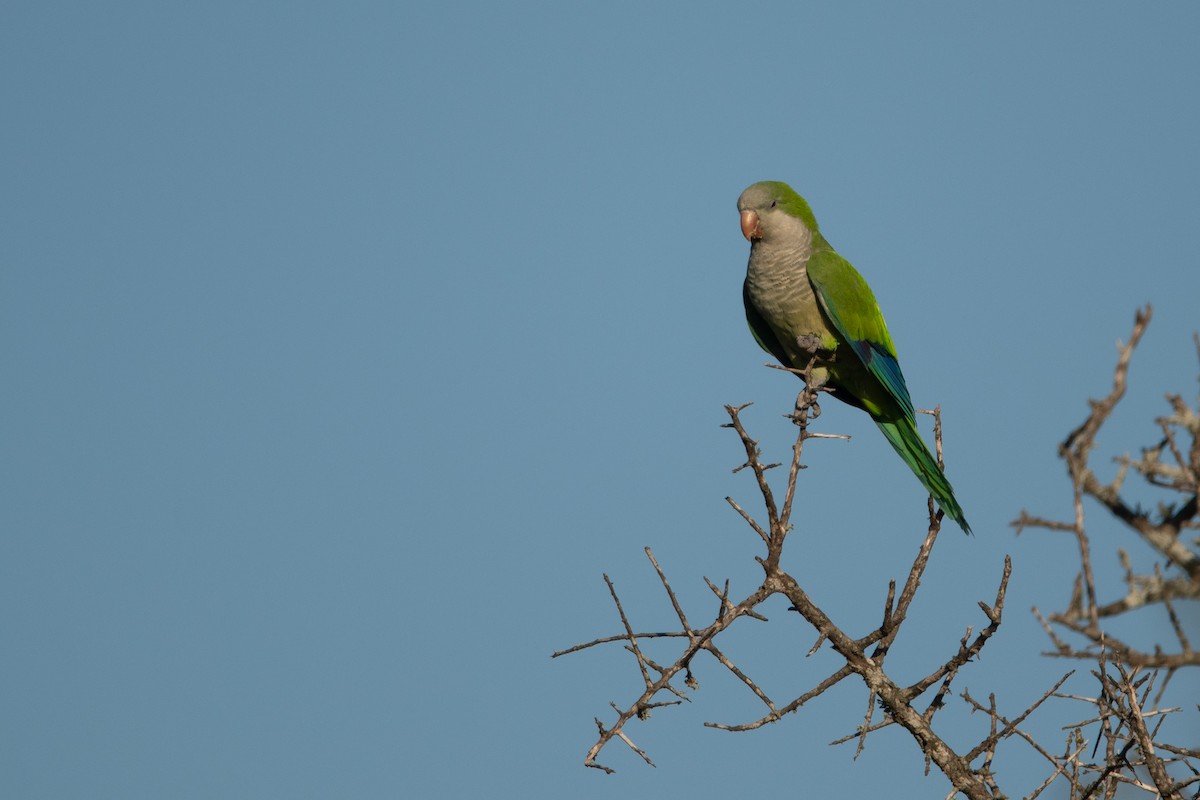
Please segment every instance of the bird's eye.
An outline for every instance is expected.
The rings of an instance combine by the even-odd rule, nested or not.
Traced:
[[[777,201],[775,200],[773,200],[770,205],[770,208],[775,208],[777,205]]]

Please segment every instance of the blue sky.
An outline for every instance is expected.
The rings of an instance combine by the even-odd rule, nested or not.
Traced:
[[[1163,392],[1196,394],[1198,103],[1200,8],[1192,4],[886,3],[349,4],[8,3],[0,14],[3,269],[0,273],[1,400],[0,790],[20,798],[523,796],[546,797],[713,796],[804,787],[806,796],[872,794],[884,771],[897,796],[945,796],[902,733],[878,734],[862,757],[826,745],[858,724],[867,698],[856,686],[758,734],[724,734],[700,725],[757,718],[756,702],[712,664],[700,664],[695,702],[630,730],[659,768],[614,748],[609,778],[580,766],[600,716],[637,695],[635,664],[617,648],[550,661],[552,650],[618,630],[600,573],[610,573],[642,629],[670,625],[671,614],[641,549],[651,545],[696,620],[713,607],[701,575],[750,591],[759,543],[723,502],[755,499],[721,406],[754,401],[745,419],[775,459],[787,454],[795,380],[768,368],[745,328],[739,292],[747,253],[734,206],[742,187],[761,179],[787,180],[809,199],[827,236],[869,279],[887,317],[916,404],[943,406],[949,472],[977,536],[945,535],[892,666],[913,677],[946,654],[994,591],[1006,552],[1016,563],[1002,632],[958,685],[1019,711],[1068,666],[1036,656],[1046,646],[1028,608],[1059,609],[1068,598],[1072,549],[1065,540],[1006,527],[1020,510],[1065,517],[1070,491],[1054,447],[1110,382],[1115,340],[1128,334],[1136,306],[1153,302],[1156,316],[1133,365],[1131,395],[1099,442],[1104,459],[1153,442]],[[902,577],[923,534],[921,490],[863,414],[829,401],[820,426],[854,439],[810,444],[789,568],[831,613],[859,632],[874,624],[889,577]],[[775,602],[770,625],[732,631],[727,646],[780,699],[802,692],[832,670],[826,654],[803,659],[813,637]],[[997,761],[1010,791],[1031,791],[1045,772],[1015,743]],[[1097,555],[1112,595],[1116,546],[1146,554],[1096,514]],[[985,734],[960,705],[945,710],[946,735],[961,743]],[[1047,713],[1046,736],[1083,714],[1064,703]],[[1152,614],[1138,624],[1147,637],[1164,630]]]

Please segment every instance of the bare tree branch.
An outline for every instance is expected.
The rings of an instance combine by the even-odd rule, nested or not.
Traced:
[[[1024,513],[1012,523],[1018,532],[1030,528],[1072,532],[1079,551],[1081,592],[1074,595],[1066,610],[1048,615],[1049,622],[1088,641],[1088,645],[1077,649],[1052,632],[1053,657],[1093,660],[1104,648],[1110,657],[1128,665],[1168,668],[1200,665],[1200,654],[1193,649],[1175,615],[1172,601],[1200,599],[1200,549],[1184,540],[1182,532],[1195,522],[1200,474],[1200,412],[1190,409],[1179,395],[1166,395],[1172,414],[1156,419],[1163,437],[1154,445],[1143,449],[1141,459],[1120,458],[1118,475],[1109,483],[1103,483],[1089,464],[1096,437],[1126,393],[1131,358],[1152,317],[1149,306],[1137,312],[1129,342],[1119,344],[1111,392],[1102,399],[1090,401],[1090,414],[1061,444],[1058,452],[1065,461],[1072,481],[1075,515],[1072,523],[1056,522]],[[1083,498],[1092,498],[1166,560],[1166,568],[1181,574],[1168,575],[1157,564],[1151,574],[1136,574],[1124,549],[1117,554],[1125,569],[1126,595],[1102,605],[1098,600],[1089,537],[1086,531]],[[1101,626],[1101,621],[1149,605],[1163,605],[1172,621],[1181,648],[1173,653],[1157,648],[1152,652],[1137,649]],[[1144,510],[1121,495],[1129,471],[1141,476],[1147,484],[1179,493],[1180,502],[1160,505],[1157,511]]]
[[[1027,798],[1036,798],[1057,782],[1066,782],[1071,798],[1114,797],[1120,787],[1134,787],[1159,797],[1182,798],[1184,789],[1200,783],[1200,752],[1165,741],[1165,720],[1185,710],[1161,704],[1174,671],[1200,662],[1175,606],[1200,599],[1200,542],[1182,534],[1198,527],[1197,491],[1200,486],[1200,402],[1194,410],[1177,395],[1167,395],[1170,413],[1156,420],[1158,441],[1135,458],[1121,457],[1115,479],[1103,483],[1090,465],[1097,435],[1127,392],[1130,359],[1150,320],[1150,307],[1138,312],[1128,343],[1119,344],[1111,391],[1102,399],[1090,401],[1088,416],[1058,447],[1071,479],[1073,518],[1065,522],[1024,512],[1012,523],[1018,534],[1032,528],[1071,535],[1080,561],[1065,610],[1047,615],[1032,609],[1054,648],[1043,655],[1093,662],[1096,696],[1061,691],[1075,672],[1070,671],[1011,718],[993,691],[983,703],[964,689],[956,696],[986,721],[986,732],[972,745],[951,742],[941,729],[938,711],[955,698],[953,683],[990,643],[1001,626],[1013,565],[1006,555],[992,603],[977,602],[987,624],[971,627],[913,682],[901,685],[885,669],[889,652],[902,634],[941,530],[942,513],[929,500],[929,524],[902,585],[889,580],[878,626],[856,637],[832,618],[797,580],[780,566],[783,549],[791,528],[806,441],[837,436],[809,430],[820,413],[819,392],[810,381],[812,362],[803,370],[787,369],[805,380],[790,417],[797,427],[781,501],[767,478],[769,471],[783,464],[768,463],[740,417],[748,405],[724,407],[746,458],[734,471],[750,470],[762,502],[763,517],[758,518],[729,496],[725,500],[764,545],[762,581],[739,602],[730,600],[730,583],[703,579],[717,600],[716,615],[703,627],[694,625],[652,550],[645,551],[679,624],[679,630],[637,633],[608,575],[603,576],[617,612],[621,632],[553,653],[555,657],[605,644],[620,643],[634,657],[641,679],[640,692],[628,705],[611,704],[617,718],[609,726],[597,719],[598,738],[585,757],[585,766],[613,772],[596,759],[609,742],[620,740],[651,767],[654,762],[626,734],[631,718],[647,719],[651,710],[690,701],[699,686],[690,667],[697,654],[706,653],[762,704],[765,713],[748,723],[706,722],[705,726],[726,731],[752,731],[798,712],[810,701],[852,677],[865,689],[866,709],[853,733],[834,740],[834,745],[856,741],[855,759],[862,753],[871,733],[894,725],[906,730],[925,760],[927,774],[934,765],[954,786],[950,794],[976,799],[1004,797],[994,765],[1008,739],[1024,741],[1049,767]],[[743,666],[716,644],[721,634],[744,617],[767,621],[757,608],[774,595],[783,595],[817,635],[809,656],[827,642],[843,664],[786,703],[775,701]],[[1164,561],[1140,573],[1126,550],[1117,552],[1124,570],[1124,595],[1101,604],[1085,514],[1087,497],[1095,501]],[[1105,629],[1108,620],[1149,605],[1163,608],[1179,647],[1140,650]],[[1086,719],[1064,726],[1067,736],[1061,751],[1042,745],[1025,726],[1035,713],[1041,714],[1051,699],[1086,704]],[[1125,483],[1135,475],[1157,491],[1175,492],[1176,500],[1149,511],[1127,499]],[[683,640],[673,663],[662,666],[647,654],[646,645],[655,640]],[[942,464],[940,407],[933,414],[937,459]]]

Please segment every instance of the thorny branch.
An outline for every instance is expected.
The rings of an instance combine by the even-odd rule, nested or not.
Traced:
[[[979,603],[988,624],[972,637],[971,632],[924,677],[907,686],[894,681],[884,669],[886,658],[908,615],[940,530],[942,514],[931,507],[927,534],[899,591],[892,581],[878,627],[857,638],[840,627],[780,564],[784,545],[793,526],[792,513],[805,443],[812,438],[830,436],[810,431],[810,424],[819,414],[819,387],[812,387],[808,379],[810,368],[799,371],[806,384],[790,416],[798,429],[787,471],[787,481],[781,502],[767,478],[770,470],[781,465],[764,462],[758,443],[745,428],[741,414],[747,406],[726,406],[729,427],[738,435],[746,461],[734,471],[750,470],[764,505],[765,521],[759,522],[730,497],[726,501],[761,539],[767,552],[758,560],[763,570],[763,582],[738,603],[731,603],[724,589],[717,615],[704,628],[691,626],[667,578],[650,550],[646,550],[681,626],[677,632],[636,633],[609,578],[605,576],[624,632],[561,651],[554,656],[620,640],[635,658],[642,678],[642,690],[633,702],[617,710],[616,720],[606,724],[597,719],[599,737],[586,756],[585,765],[608,772],[613,770],[596,760],[606,744],[618,738],[650,764],[650,759],[627,735],[626,724],[635,717],[646,718],[648,710],[661,704],[654,699],[664,692],[684,700],[688,695],[672,681],[682,677],[687,688],[696,688],[689,668],[697,653],[708,653],[754,695],[767,711],[760,719],[744,724],[705,723],[711,727],[729,731],[748,731],[782,719],[841,681],[856,675],[866,687],[869,711],[856,736],[860,751],[872,729],[871,720],[876,702],[883,708],[884,724],[897,724],[907,730],[927,755],[961,792],[974,799],[996,796],[970,758],[960,755],[933,728],[934,713],[942,705],[959,670],[977,656],[1000,626],[1012,564],[1007,559],[992,603]],[[745,616],[763,617],[753,610],[773,595],[784,595],[818,635],[816,648],[826,641],[846,663],[810,688],[786,702],[775,702],[760,685],[715,645],[718,635]],[[669,637],[685,639],[686,644],[672,665],[660,668],[647,657],[638,640]],[[940,687],[924,703],[920,700],[936,686]],[[935,415],[939,437],[941,419]]]
[[[1200,488],[1200,413],[1175,394],[1165,396],[1172,413],[1155,420],[1163,438],[1142,450],[1141,458],[1119,457],[1117,476],[1105,484],[1089,463],[1098,435],[1127,391],[1130,360],[1151,319],[1150,306],[1137,312],[1129,341],[1119,344],[1111,391],[1099,400],[1091,400],[1089,416],[1058,446],[1072,484],[1074,514],[1072,521],[1051,520],[1024,512],[1012,523],[1019,533],[1028,528],[1070,533],[1076,542],[1080,565],[1066,610],[1046,615],[1032,609],[1054,648],[1043,655],[1098,663],[1092,674],[1100,684],[1096,696],[1057,695],[1094,706],[1094,716],[1069,727],[1069,741],[1086,742],[1085,730],[1095,725],[1092,753],[1103,743],[1105,757],[1097,762],[1088,760],[1087,748],[1070,746],[1055,758],[1056,774],[1069,775],[1074,797],[1114,796],[1119,785],[1132,785],[1161,797],[1183,797],[1183,788],[1200,783],[1199,752],[1163,743],[1159,726],[1168,716],[1184,709],[1159,707],[1167,684],[1178,669],[1200,666],[1200,658],[1177,615],[1176,602],[1200,600],[1200,540],[1185,533],[1197,528],[1197,493]],[[1126,549],[1117,549],[1126,587],[1124,596],[1101,604],[1093,566],[1092,543],[1086,527],[1084,498],[1094,500],[1162,560],[1148,573],[1138,574]],[[1160,606],[1166,614],[1179,647],[1172,653],[1157,642],[1150,651],[1119,639],[1107,622],[1132,610]],[[1125,484],[1131,473],[1140,476],[1146,485],[1174,492],[1175,500],[1148,511],[1127,498]],[[1160,689],[1152,699],[1148,692],[1157,680]]]
[[[1111,391],[1103,399],[1090,401],[1090,415],[1059,445],[1059,455],[1065,460],[1072,485],[1074,517],[1070,522],[1053,521],[1024,512],[1012,523],[1019,533],[1028,527],[1067,532],[1076,540],[1081,565],[1068,607],[1045,618],[1035,609],[1054,647],[1052,657],[1094,660],[1100,652],[1127,665],[1173,669],[1186,666],[1200,666],[1200,653],[1194,649],[1176,616],[1174,601],[1200,600],[1200,548],[1194,536],[1189,542],[1186,531],[1197,528],[1197,494],[1200,489],[1200,412],[1189,408],[1179,395],[1166,395],[1172,413],[1156,420],[1163,437],[1156,444],[1143,449],[1141,459],[1119,458],[1117,475],[1108,483],[1102,482],[1089,463],[1097,436],[1126,393],[1130,360],[1152,317],[1149,306],[1137,313],[1129,342],[1118,344],[1118,357]],[[1125,573],[1125,596],[1101,604],[1092,561],[1092,544],[1085,526],[1084,497],[1095,500],[1165,562],[1148,574],[1137,574],[1125,549],[1117,551]],[[1175,653],[1158,646],[1148,653],[1118,638],[1112,630],[1101,625],[1101,621],[1145,606],[1163,606],[1172,623],[1179,646]],[[1131,471],[1151,486],[1172,491],[1177,499],[1148,511],[1122,494]],[[1078,635],[1087,643],[1081,648],[1066,641],[1066,634]]]
[[[885,671],[886,658],[906,621],[940,531],[941,515],[929,502],[929,526],[902,586],[890,582],[878,627],[856,637],[837,624],[781,564],[782,550],[793,525],[791,517],[805,442],[831,436],[808,430],[820,412],[818,388],[808,380],[812,366],[797,371],[806,383],[790,416],[798,427],[781,504],[768,480],[768,471],[783,465],[768,463],[740,418],[747,405],[725,408],[746,455],[735,472],[750,469],[762,500],[766,519],[758,520],[730,497],[725,500],[765,545],[762,582],[737,603],[730,600],[730,587],[703,579],[719,601],[716,616],[701,628],[690,623],[666,575],[648,547],[646,552],[679,622],[679,631],[636,632],[609,577],[604,575],[623,630],[553,654],[557,656],[620,641],[636,661],[643,684],[639,695],[625,707],[612,704],[616,720],[596,723],[600,735],[585,757],[586,766],[612,773],[597,760],[602,749],[618,738],[652,767],[651,758],[628,737],[627,724],[632,718],[646,719],[653,708],[680,704],[699,688],[690,667],[697,654],[708,653],[762,703],[766,712],[756,720],[738,724],[710,722],[707,726],[728,731],[750,731],[780,720],[844,680],[857,676],[866,689],[866,714],[855,732],[833,743],[857,741],[856,758],[872,732],[898,724],[914,738],[926,761],[926,773],[935,764],[959,793],[973,799],[1005,797],[992,766],[999,744],[1013,738],[1023,741],[1049,765],[1049,774],[1027,798],[1036,798],[1057,781],[1066,780],[1072,800],[1114,796],[1119,785],[1135,786],[1162,797],[1183,798],[1185,788],[1200,799],[1200,753],[1162,741],[1162,722],[1183,710],[1160,705],[1174,671],[1200,663],[1175,609],[1176,602],[1200,598],[1200,558],[1197,539],[1187,540],[1183,531],[1197,529],[1197,489],[1200,484],[1200,412],[1169,394],[1170,414],[1157,420],[1163,438],[1138,459],[1122,458],[1117,478],[1105,485],[1088,466],[1096,435],[1124,395],[1131,356],[1150,319],[1150,308],[1138,313],[1129,343],[1121,345],[1111,393],[1091,406],[1089,417],[1059,446],[1073,484],[1074,520],[1062,522],[1021,514],[1014,526],[1072,533],[1078,547],[1081,567],[1068,610],[1045,617],[1033,609],[1056,649],[1046,655],[1093,661],[1096,697],[1061,693],[1070,671],[1014,716],[1003,713],[994,693],[983,703],[964,690],[957,696],[987,720],[987,732],[974,746],[952,746],[934,727],[935,715],[954,695],[951,685],[964,667],[976,659],[1000,627],[1013,564],[1007,556],[993,601],[978,603],[988,624],[976,633],[971,627],[924,677],[902,686]],[[845,663],[787,702],[773,700],[753,678],[715,645],[720,634],[744,617],[767,620],[756,608],[775,594],[784,595],[818,635],[810,655],[827,642]],[[1093,571],[1091,544],[1086,532],[1083,499],[1095,499],[1166,560],[1150,574],[1136,574],[1125,551],[1120,551],[1128,588],[1125,597],[1101,605]],[[1105,631],[1100,621],[1149,604],[1163,606],[1180,645],[1177,653],[1139,651]],[[1066,743],[1060,751],[1043,745],[1024,726],[1051,698],[1087,703],[1093,710],[1086,719],[1066,726]],[[1130,503],[1120,492],[1129,472],[1182,497],[1150,512]],[[646,654],[643,644],[653,639],[681,639],[685,642],[673,664],[661,667]],[[934,410],[936,451],[941,463],[941,419]],[[1080,649],[1065,642],[1064,633],[1082,636],[1088,644]]]

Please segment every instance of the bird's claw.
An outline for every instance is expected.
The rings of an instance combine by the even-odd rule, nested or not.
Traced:
[[[821,348],[822,341],[820,337],[815,334],[804,334],[796,337],[796,342],[800,349],[805,351],[814,356]]]

